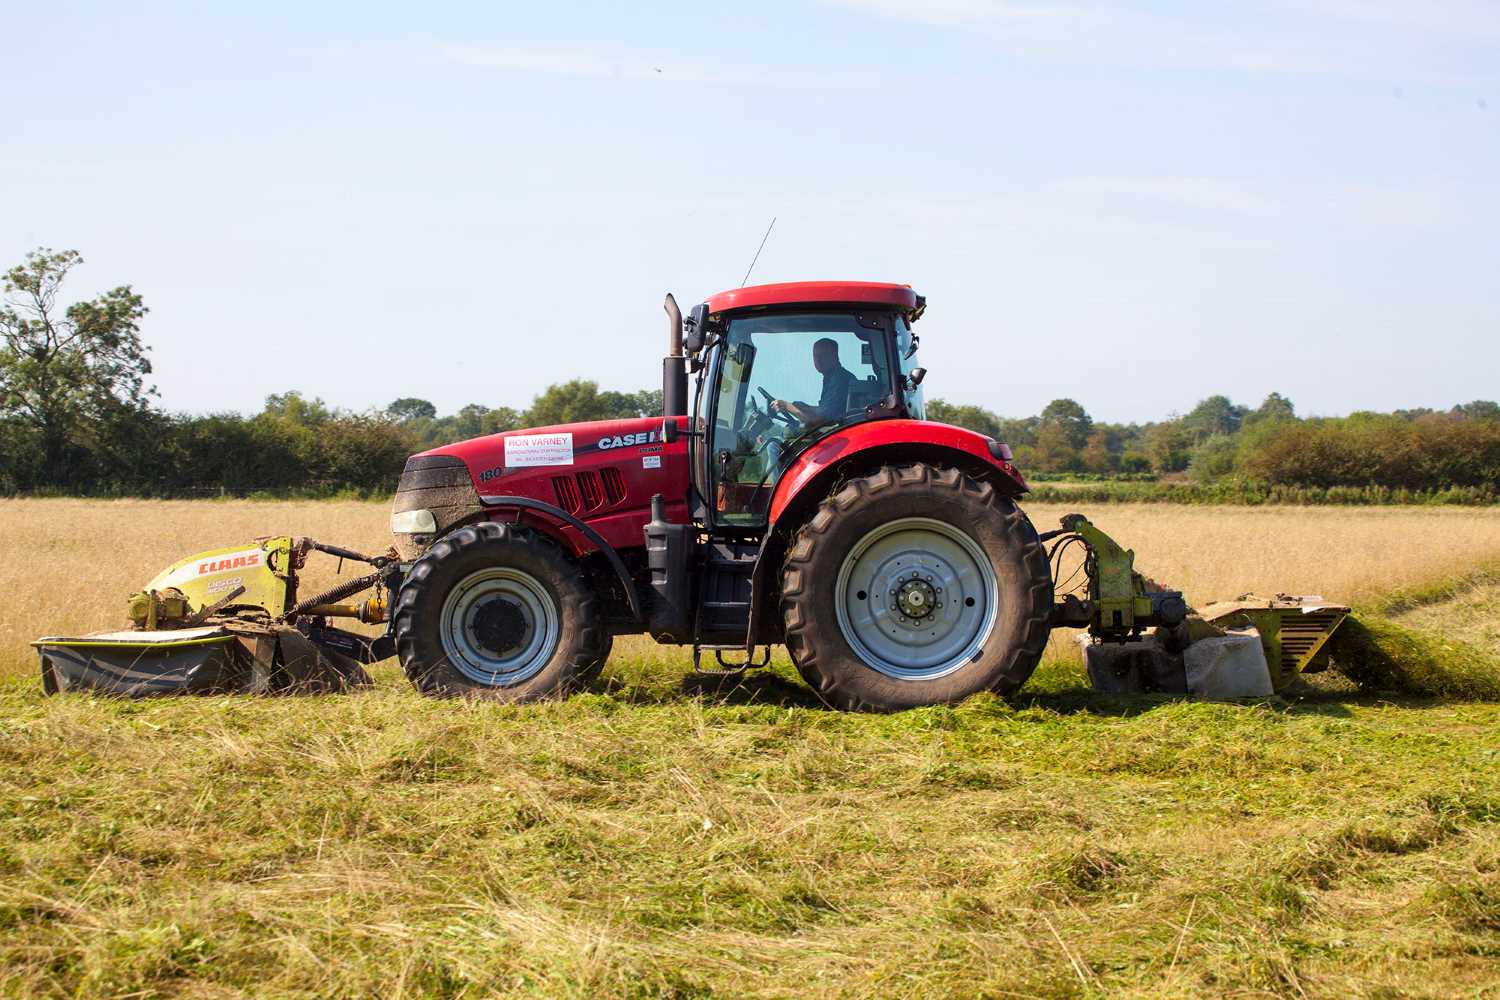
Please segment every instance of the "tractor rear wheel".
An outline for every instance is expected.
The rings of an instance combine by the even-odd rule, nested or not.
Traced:
[[[847,483],[821,505],[796,536],[783,567],[781,605],[787,647],[804,678],[825,701],[840,708],[888,710],[955,702],[984,689],[1008,695],[1021,687],[1041,657],[1048,638],[1053,589],[1045,551],[1028,518],[1011,499],[957,470],[918,463],[879,471]]]
[[[564,696],[597,675],[608,649],[608,635],[599,616],[599,603],[580,568],[549,541],[498,523],[486,522],[460,529],[436,541],[411,569],[397,594],[394,623],[397,653],[414,687],[426,695],[517,702]]]

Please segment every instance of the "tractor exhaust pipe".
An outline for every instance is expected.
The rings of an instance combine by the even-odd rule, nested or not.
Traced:
[[[669,351],[663,362],[663,415],[668,418],[688,414],[688,403],[686,358],[683,352],[683,324],[682,315],[673,295],[668,292],[664,302],[664,308],[669,320]]]

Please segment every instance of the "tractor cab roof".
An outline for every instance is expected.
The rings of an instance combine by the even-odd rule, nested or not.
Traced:
[[[707,301],[709,313],[716,314],[732,310],[813,304],[821,305],[840,304],[880,308],[892,308],[905,313],[914,321],[920,315],[926,301],[908,285],[878,282],[846,281],[805,281],[768,284],[728,290],[710,296]]]

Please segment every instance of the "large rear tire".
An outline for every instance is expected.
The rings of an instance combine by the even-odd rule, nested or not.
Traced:
[[[580,568],[548,540],[492,521],[463,528],[436,541],[411,569],[397,594],[394,625],[398,656],[411,682],[423,695],[514,702],[561,697],[589,682],[602,666],[609,637],[600,619],[599,603]]]
[[[782,571],[782,609],[787,648],[807,683],[829,704],[846,709],[897,710],[924,705],[953,703],[985,689],[1007,695],[1022,687],[1040,659],[1048,638],[1053,588],[1044,548],[1028,518],[1009,497],[959,471],[920,464],[884,469],[849,482],[823,503],[795,537]]]

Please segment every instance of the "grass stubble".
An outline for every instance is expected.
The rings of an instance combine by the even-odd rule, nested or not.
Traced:
[[[781,655],[772,671],[731,689],[691,684],[681,652],[621,639],[599,688],[562,703],[516,707],[425,701],[388,665],[363,694],[295,699],[206,698],[136,702],[40,697],[27,641],[38,633],[112,624],[125,594],[176,555],[282,529],[372,549],[382,543],[383,505],[1,501],[0,530],[0,992],[10,996],[462,995],[635,996],[1495,995],[1500,976],[1500,704],[1322,692],[1253,706],[1098,698],[1073,662],[1053,658],[1012,703],[989,697],[892,716],[847,715],[818,708]],[[1500,558],[1500,511],[1116,509],[1098,522],[1137,550],[1142,568],[1200,601],[1253,589],[1324,592],[1428,632],[1449,622],[1476,648],[1494,651],[1491,578],[1436,589],[1427,583]],[[1062,511],[1031,507],[1039,525]]]

